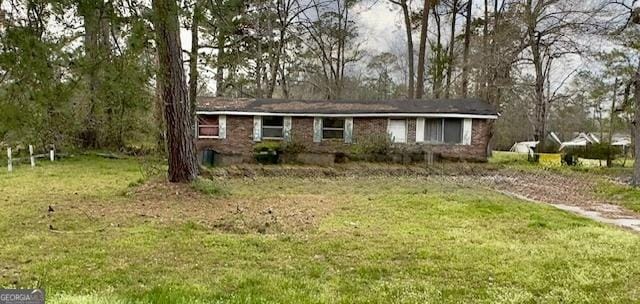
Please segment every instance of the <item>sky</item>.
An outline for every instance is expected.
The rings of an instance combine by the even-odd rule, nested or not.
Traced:
[[[362,2],[355,7],[354,10],[360,34],[360,36],[364,38],[363,43],[363,47],[371,52],[385,50],[390,48],[390,43],[397,41],[396,36],[401,36],[402,41],[406,41],[402,18],[399,8],[393,7],[386,1],[378,1],[374,3],[368,2]]]

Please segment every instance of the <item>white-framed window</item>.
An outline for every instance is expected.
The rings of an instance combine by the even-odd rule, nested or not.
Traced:
[[[197,132],[198,138],[218,138],[220,134],[220,120],[218,115],[197,115]]]
[[[440,144],[444,143],[449,144],[463,144],[463,119],[459,118],[426,118],[424,125],[424,142],[429,143]]]
[[[262,138],[267,139],[284,139],[284,116],[262,116]]]
[[[344,139],[345,123],[345,118],[322,118],[322,139]]]

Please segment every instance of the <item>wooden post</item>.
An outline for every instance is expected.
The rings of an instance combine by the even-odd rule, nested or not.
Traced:
[[[33,145],[29,145],[30,161],[32,169],[34,166],[35,168],[35,158],[33,152]]]
[[[51,161],[53,162],[55,158],[55,153],[54,151],[56,150],[52,149],[51,149],[49,154],[50,158],[50,162]]]
[[[8,149],[7,147],[8,164],[8,172],[12,172],[12,154],[10,146]]]

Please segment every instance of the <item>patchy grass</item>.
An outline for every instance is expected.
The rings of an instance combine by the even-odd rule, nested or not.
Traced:
[[[218,196],[228,194],[225,188],[218,183],[210,179],[199,178],[193,181],[191,185],[193,189],[203,194],[211,196]]]
[[[528,154],[524,153],[520,153],[504,151],[492,151],[492,155],[489,159],[489,163],[495,164],[510,165],[516,164],[523,165],[532,165],[528,160]]]
[[[44,165],[33,170],[23,167],[10,174],[0,172],[0,287],[45,287],[49,303],[503,303],[635,303],[640,301],[640,235],[603,225],[542,205],[521,202],[488,190],[430,178],[408,177],[364,177],[316,178],[262,177],[225,180],[226,196],[210,196],[185,185],[150,182],[135,186],[142,175],[137,161],[85,158]]]
[[[579,158],[579,161],[580,167],[606,167],[606,160],[591,159]],[[633,168],[634,164],[634,160],[632,159],[617,158],[613,160],[613,166],[620,169],[625,168]]]
[[[599,184],[599,186],[596,190],[598,194],[614,201],[628,209],[632,210],[636,212],[640,213],[640,189],[635,188],[628,186],[604,182]]]

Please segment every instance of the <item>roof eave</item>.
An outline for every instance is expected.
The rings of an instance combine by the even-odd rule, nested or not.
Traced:
[[[446,118],[463,118],[486,119],[496,119],[500,116],[497,114],[484,114],[462,113],[439,113],[435,112],[431,113],[424,113],[380,112],[342,113],[312,113],[314,112],[304,113],[276,112],[241,111],[217,110],[197,110],[195,114],[210,115],[226,115],[249,116],[283,116],[306,117],[423,117],[427,118],[431,117]]]

